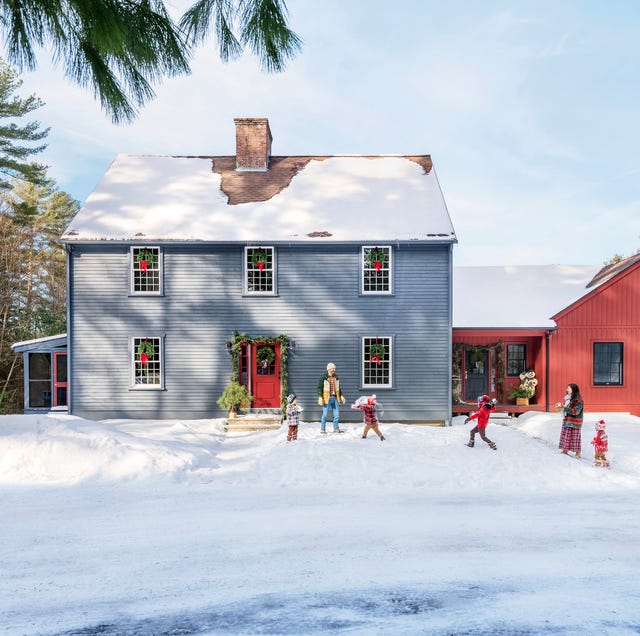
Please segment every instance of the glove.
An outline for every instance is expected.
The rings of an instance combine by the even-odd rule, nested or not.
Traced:
[[[324,406],[323,398],[320,395],[318,398],[318,405],[323,406]]]
[[[342,404],[345,404],[346,403],[346,399],[342,394],[340,399]]]
[[[495,405],[497,404],[497,399],[495,398],[494,397],[491,401],[492,404]]]
[[[468,416],[464,421],[464,425],[465,424],[469,423],[470,419]]]

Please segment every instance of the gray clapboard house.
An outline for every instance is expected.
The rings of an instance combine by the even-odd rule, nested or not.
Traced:
[[[201,418],[225,416],[217,401],[232,373],[252,391],[254,409],[279,409],[287,392],[296,392],[307,421],[321,418],[315,388],[329,361],[334,362],[348,401],[374,392],[384,405],[386,421],[446,423],[451,417],[452,252],[456,235],[429,156],[271,156],[272,138],[267,118],[236,118],[236,156],[117,156],[62,237],[68,253],[68,412],[91,419],[122,418]],[[362,415],[346,406],[340,419],[360,422]]]

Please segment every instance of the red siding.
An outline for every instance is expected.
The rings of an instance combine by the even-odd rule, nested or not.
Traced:
[[[552,401],[559,401],[565,393],[566,385],[573,382],[579,385],[585,401],[585,411],[600,412],[628,412],[640,416],[640,262],[630,267],[583,298],[554,316],[558,329],[550,338],[549,384]],[[608,386],[594,386],[593,381],[593,342],[623,342],[623,385],[618,387]]]

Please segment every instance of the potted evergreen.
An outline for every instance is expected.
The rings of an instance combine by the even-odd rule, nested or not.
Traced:
[[[529,400],[534,394],[534,390],[533,390],[522,385],[517,385],[509,395],[510,398],[515,399],[517,405],[525,406],[529,405]]]
[[[240,408],[248,408],[251,404],[253,397],[248,391],[247,388],[235,380],[232,380],[225,388],[217,403],[220,407],[229,411],[229,418],[235,418]]]

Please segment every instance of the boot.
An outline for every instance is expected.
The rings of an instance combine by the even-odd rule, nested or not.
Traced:
[[[380,435],[380,441],[384,441],[385,439],[386,438],[382,435]]]
[[[469,440],[469,442],[465,445],[472,448],[474,447],[474,440]]]
[[[495,443],[493,442],[489,442],[489,447],[493,450],[497,450],[497,447]]]

